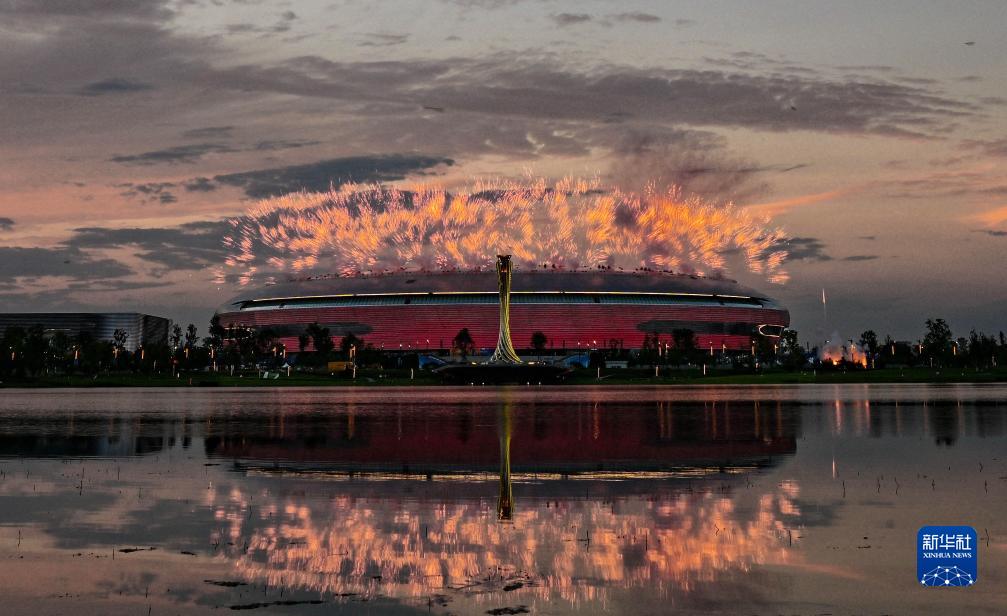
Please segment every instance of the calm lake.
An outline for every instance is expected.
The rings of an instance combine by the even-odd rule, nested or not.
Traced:
[[[257,614],[694,614],[1007,614],[1007,385],[856,385],[747,387],[176,389],[0,390],[0,612],[7,614],[199,614],[249,610]],[[979,534],[979,578],[972,588],[922,588],[916,578],[916,532],[924,524],[970,524]]]

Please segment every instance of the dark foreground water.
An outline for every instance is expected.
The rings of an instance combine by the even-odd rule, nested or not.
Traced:
[[[242,612],[291,614],[646,614],[671,613],[778,614],[1007,614],[1007,386],[942,385],[646,388],[118,390],[0,390],[0,614],[185,614]],[[923,524],[970,524],[980,533],[979,582],[970,588],[924,589],[915,578],[915,532]]]

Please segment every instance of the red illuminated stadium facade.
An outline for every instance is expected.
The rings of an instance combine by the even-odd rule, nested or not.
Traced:
[[[529,350],[534,331],[546,334],[548,350],[572,352],[616,346],[623,349],[641,349],[646,336],[670,343],[674,330],[691,330],[700,349],[747,351],[756,336],[777,336],[789,323],[789,312],[767,296],[728,280],[652,272],[516,270],[513,276],[510,327],[515,348]],[[350,333],[379,349],[410,352],[448,350],[461,328],[468,328],[477,349],[493,349],[498,336],[498,301],[495,272],[407,273],[352,277],[318,277],[271,285],[240,297],[218,310],[221,325],[254,329],[270,328],[291,351],[298,349],[298,337],[311,322],[328,328],[336,341]]]

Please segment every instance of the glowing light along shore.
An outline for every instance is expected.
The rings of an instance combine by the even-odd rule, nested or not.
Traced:
[[[231,253],[218,273],[218,281],[234,278],[242,285],[311,272],[334,272],[342,276],[371,275],[407,270],[479,270],[492,268],[496,254],[512,254],[516,267],[576,269],[602,267],[630,270],[642,268],[709,275],[727,270],[727,254],[741,254],[748,269],[777,283],[786,282],[784,233],[733,204],[716,204],[683,195],[678,188],[637,194],[602,187],[598,181],[570,178],[553,183],[538,178],[525,182],[485,181],[455,192],[424,183],[401,189],[379,186],[349,185],[319,193],[299,192],[260,201],[244,216],[232,220],[233,230],[224,240]]]

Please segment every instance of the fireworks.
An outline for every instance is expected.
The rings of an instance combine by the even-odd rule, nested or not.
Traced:
[[[232,220],[232,231],[224,240],[231,253],[217,277],[222,281],[232,274],[241,285],[272,280],[282,275],[330,272],[343,276],[374,275],[404,270],[476,270],[491,268],[497,254],[511,254],[517,267],[577,269],[601,267],[628,270],[646,269],[708,275],[726,271],[728,254],[741,254],[748,269],[777,283],[786,282],[784,234],[732,204],[716,204],[683,195],[676,187],[663,192],[651,189],[639,194],[603,188],[597,180],[569,178],[553,183],[544,180],[480,182],[460,191],[450,191],[425,183],[400,189],[373,185],[349,185],[323,192],[290,194],[257,202],[245,216]]]

